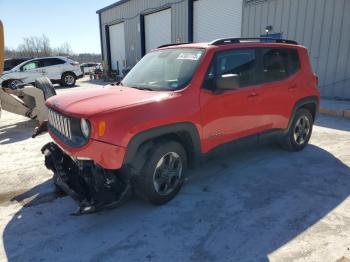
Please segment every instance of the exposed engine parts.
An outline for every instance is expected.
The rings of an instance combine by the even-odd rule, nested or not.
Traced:
[[[74,199],[78,203],[79,207],[77,211],[73,214],[78,215],[95,212],[107,208],[113,208],[122,204],[130,197],[132,193],[130,179],[118,172],[109,170],[105,170],[97,165],[93,161],[87,160],[81,160],[73,159],[62,151],[55,143],[50,142],[43,147],[41,151],[45,156],[45,164],[48,169],[52,170],[54,174],[53,179],[56,186]]]

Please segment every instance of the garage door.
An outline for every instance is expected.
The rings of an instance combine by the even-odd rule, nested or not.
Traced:
[[[125,38],[124,23],[118,23],[120,24],[113,25],[109,27],[110,48],[111,60],[111,66],[113,70],[119,70],[120,74],[124,68],[125,60],[126,60],[125,49]]]
[[[193,12],[193,34],[194,42],[206,42],[211,41],[215,39],[229,37],[241,37],[242,4],[242,0],[198,0],[194,1]]]
[[[145,16],[145,45],[147,54],[151,50],[161,45],[171,43],[171,8],[165,10],[150,14]]]

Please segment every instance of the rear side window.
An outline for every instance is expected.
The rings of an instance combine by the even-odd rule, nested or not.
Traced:
[[[214,89],[214,79],[220,75],[233,74],[237,74],[239,77],[239,88],[252,85],[256,84],[255,83],[256,61],[256,54],[255,49],[246,48],[244,49],[236,49],[228,51],[220,52],[215,56],[206,76],[205,87],[207,89]]]
[[[66,62],[61,59],[57,58],[48,58],[46,59],[42,59],[42,61],[41,61],[44,67],[58,65],[63,64]]]
[[[262,48],[262,66],[263,82],[270,82],[282,80],[288,77],[296,72],[300,67],[300,63],[298,54],[297,50],[293,49],[285,48]]]

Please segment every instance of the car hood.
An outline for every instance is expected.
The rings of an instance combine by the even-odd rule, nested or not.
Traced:
[[[52,108],[68,115],[74,115],[80,117],[87,117],[108,111],[123,108],[134,106],[138,104],[141,104],[153,102],[158,102],[168,98],[173,95],[173,92],[157,91],[139,90],[134,88],[115,86],[110,85],[102,88],[95,88],[86,90],[69,92],[61,95],[57,95],[52,97],[47,100],[47,105]]]
[[[9,71],[3,71],[2,75],[4,75],[14,72],[11,70],[7,70]]]

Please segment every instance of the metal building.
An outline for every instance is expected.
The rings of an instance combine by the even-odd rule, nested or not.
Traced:
[[[266,26],[271,25],[273,29],[273,32],[282,33],[282,37],[295,40],[308,48],[310,57],[314,71],[319,75],[319,84],[321,91],[322,97],[335,97],[345,99],[350,99],[350,0],[271,0],[267,1],[246,1],[243,11],[242,36],[255,36],[263,34]]]
[[[265,29],[269,25],[272,30],[268,33],[280,37],[296,40],[309,49],[310,57],[314,70],[318,75],[322,97],[335,97],[350,100],[350,0],[121,0],[98,11],[100,23],[101,44],[103,59],[108,64],[110,69],[122,69],[133,65],[145,54],[150,50],[162,44],[171,43],[208,41],[222,37],[256,37],[266,35]]]
[[[121,71],[124,67],[132,66],[146,53],[150,50],[162,44],[199,41],[209,41],[214,38],[230,36],[241,37],[242,7],[242,0],[201,0],[197,1],[189,0],[120,0],[120,1],[98,11],[100,22],[101,42],[103,58],[108,64],[111,69],[118,69]]]

